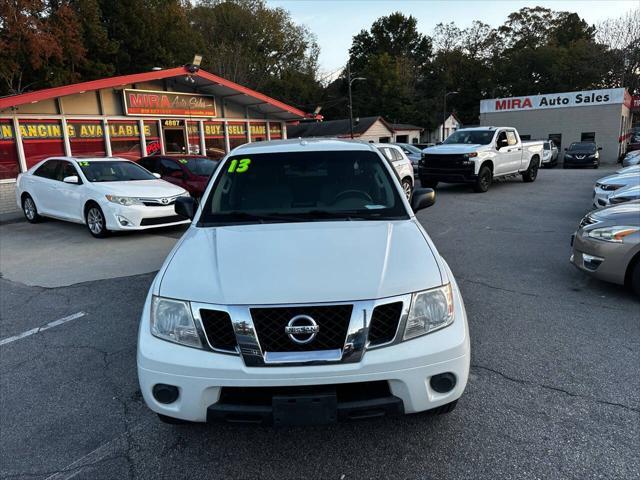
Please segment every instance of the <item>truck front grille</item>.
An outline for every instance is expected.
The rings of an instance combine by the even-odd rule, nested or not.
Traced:
[[[392,341],[395,337],[403,306],[403,302],[395,302],[375,307],[373,312],[370,326],[368,339],[371,346],[381,345]]]
[[[423,157],[424,166],[428,168],[441,168],[445,169],[458,168],[468,168],[462,163],[468,159],[464,155],[458,154],[424,154]]]
[[[202,321],[204,330],[210,345],[216,349],[232,352],[236,352],[237,343],[232,324],[231,319],[228,313],[223,311],[204,309],[200,309],[200,314]]]
[[[332,305],[330,306],[316,306],[251,308],[250,310],[256,333],[257,338],[263,352],[292,352],[343,349],[353,307],[353,305]],[[299,315],[307,315],[315,321],[319,328],[317,334],[313,340],[305,344],[299,344],[293,341],[285,331],[289,321]]]

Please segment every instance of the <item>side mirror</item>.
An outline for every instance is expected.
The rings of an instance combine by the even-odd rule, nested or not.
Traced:
[[[80,181],[78,176],[76,175],[71,175],[73,176],[68,176],[63,179],[63,182],[69,184],[80,184]]]
[[[193,219],[195,215],[195,200],[191,197],[181,197],[177,198],[174,206],[176,214],[191,219]]]
[[[160,179],[161,177],[161,175],[160,174],[156,172],[152,172],[152,175],[157,178]]]
[[[434,190],[430,188],[419,188],[414,190],[411,200],[411,206],[414,213],[418,212],[418,211],[429,207],[435,204],[436,199],[436,195]]]
[[[601,150],[604,148],[600,146],[596,149]]]

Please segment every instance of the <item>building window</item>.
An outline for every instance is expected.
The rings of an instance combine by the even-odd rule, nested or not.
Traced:
[[[0,120],[0,180],[16,178],[20,171],[15,138],[15,134],[11,120]]]
[[[158,125],[157,121],[145,121],[144,124],[145,133],[146,149],[146,155],[159,155],[161,152],[161,145],[160,141]]]
[[[19,125],[20,131],[23,141],[23,146],[27,167],[29,168],[42,160],[51,156],[64,156],[65,152],[62,131],[61,120],[48,120],[21,120]]]
[[[595,142],[595,132],[582,132],[581,135],[581,141],[584,142]]]
[[[71,154],[75,156],[88,157],[104,157],[106,154],[103,127],[100,120],[67,120],[67,129],[71,150]]]
[[[188,143],[188,154],[200,154],[200,135],[199,122],[195,121],[187,121]]]
[[[278,139],[282,139],[282,131],[281,124],[279,123],[270,123],[269,126],[270,138],[273,140]]]
[[[266,123],[250,123],[250,130],[252,142],[267,141],[267,136]]]
[[[110,135],[112,155],[131,160],[135,160],[141,158],[141,144],[139,128],[137,121],[110,121],[108,126]]]
[[[204,131],[206,155],[211,158],[218,159],[222,158],[226,153],[225,149],[224,134],[224,126],[222,122],[204,122]]]
[[[243,122],[228,122],[228,128],[229,140],[230,148],[232,149],[240,145],[247,143],[247,139],[246,124]]]
[[[562,134],[557,133],[559,134],[549,134],[548,136],[548,140],[552,140],[559,150],[561,150],[562,140]]]

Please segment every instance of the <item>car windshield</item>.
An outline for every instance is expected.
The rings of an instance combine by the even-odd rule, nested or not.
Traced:
[[[570,151],[582,151],[595,152],[596,148],[596,144],[589,142],[575,142],[570,145],[569,150]]]
[[[419,154],[423,153],[421,151],[421,150],[414,146],[409,144],[400,144],[400,146],[401,146],[407,150],[412,153]]]
[[[443,143],[446,144],[475,144],[486,145],[491,143],[495,132],[491,130],[458,130],[449,136]]]
[[[204,176],[209,177],[213,173],[218,162],[216,162],[208,158],[202,158],[187,157],[183,158],[179,158],[178,162],[185,165],[187,169],[193,174],[199,176]]]
[[[83,173],[89,182],[112,182],[127,181],[150,180],[156,179],[151,173],[138,165],[132,162],[122,160],[106,161],[80,161],[77,162]]]
[[[199,226],[209,226],[234,223],[252,223],[339,220],[384,220],[409,218],[403,202],[390,174],[379,155],[369,151],[314,151],[304,152],[271,153],[235,155],[226,160],[204,205]]]

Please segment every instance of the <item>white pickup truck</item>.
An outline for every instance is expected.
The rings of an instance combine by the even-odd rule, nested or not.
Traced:
[[[440,145],[424,149],[422,158],[419,163],[418,174],[423,187],[434,188],[439,182],[452,183],[471,183],[476,192],[486,192],[494,179],[521,174],[524,182],[532,182],[536,179],[543,155],[543,141],[534,141],[522,142],[516,129],[511,127],[476,127],[457,130]]]

